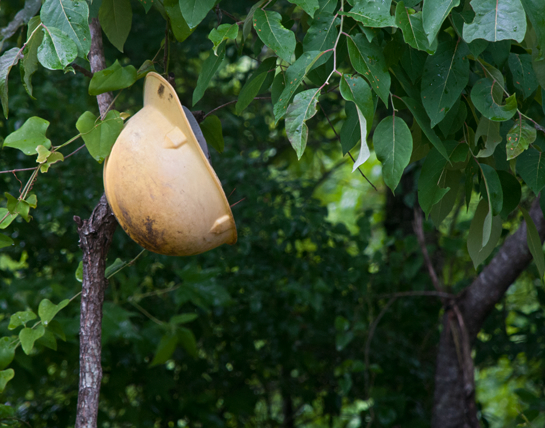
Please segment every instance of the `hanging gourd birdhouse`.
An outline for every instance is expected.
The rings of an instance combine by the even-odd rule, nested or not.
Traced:
[[[120,225],[132,239],[147,250],[165,255],[184,256],[199,254],[217,247],[222,244],[234,244],[237,239],[235,222],[228,202],[219,180],[198,141],[196,133],[206,148],[199,126],[192,116],[188,119],[174,89],[166,80],[156,73],[150,73],[146,76],[143,108],[130,119],[119,136],[104,167],[104,186],[107,199]]]

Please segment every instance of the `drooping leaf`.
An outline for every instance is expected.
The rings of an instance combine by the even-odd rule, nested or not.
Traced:
[[[455,133],[461,129],[466,120],[467,116],[467,107],[465,102],[460,99],[449,111],[445,117],[438,125],[439,128],[445,137],[447,137]]]
[[[25,121],[25,123],[16,131],[8,135],[4,141],[4,147],[9,147],[21,150],[26,155],[36,155],[37,153],[36,148],[41,145],[48,149],[51,147],[51,141],[45,136],[49,123],[49,122],[44,119],[34,116]]]
[[[479,151],[476,157],[481,157],[483,158],[491,156],[494,152],[496,147],[502,140],[500,133],[500,123],[491,121],[484,116],[480,119],[475,135],[475,143],[477,146],[479,138],[483,137],[484,143],[484,148]]]
[[[185,19],[181,11],[180,4],[179,0],[164,0],[164,8],[170,22],[170,26],[172,30],[174,36],[178,42],[182,42],[190,36],[194,30],[190,28]],[[151,0],[146,1],[151,4]]]
[[[184,327],[178,327],[176,331],[177,333],[178,340],[182,345],[188,354],[192,356],[193,358],[197,358],[198,354],[197,349],[197,345],[195,337],[191,330]]]
[[[137,71],[137,80],[142,78],[146,76],[149,72],[151,72],[155,71],[154,63],[150,60],[146,60],[139,68]]]
[[[428,216],[434,205],[438,203],[447,193],[451,187],[444,187],[444,181],[443,176],[446,172],[445,167],[447,163],[447,159],[440,154],[437,149],[432,149],[426,157],[421,170],[418,183],[418,198],[419,204],[426,216]]]
[[[287,0],[291,3],[295,4],[299,6],[309,15],[313,18],[314,18],[314,14],[319,7],[319,3],[318,0]]]
[[[423,28],[427,35],[430,45],[436,37],[443,23],[453,8],[457,7],[460,3],[460,0],[424,0],[422,11],[423,19]]]
[[[152,367],[163,364],[169,360],[174,352],[178,341],[177,336],[173,334],[165,334],[161,339],[152,362],[150,363],[150,367]]]
[[[291,57],[295,50],[296,43],[295,34],[291,31],[283,27],[281,23],[282,18],[279,13],[272,11],[265,11],[261,9],[255,10],[253,19],[255,31],[264,44],[272,50],[281,58],[286,62],[291,63]]]
[[[543,60],[545,57],[545,3],[540,0],[521,0],[525,10],[526,14],[532,25],[536,33],[537,39],[537,45],[540,50],[540,54],[536,56],[536,60]]]
[[[467,45],[460,40],[454,40],[447,36],[439,45],[436,54],[427,58],[425,63],[421,86],[422,90],[421,95],[423,105],[431,120],[431,127],[442,121],[461,95],[462,91],[468,83],[469,79],[469,63],[467,56],[469,53]]]
[[[41,0],[25,0],[24,5],[15,15],[11,21],[4,27],[0,29],[0,51],[4,50],[3,49],[3,45],[6,40],[10,38],[18,31],[20,27],[27,24],[38,12],[41,6]],[[22,1],[18,3],[23,3]]]
[[[526,16],[520,0],[471,0],[471,6],[475,13],[475,18],[471,24],[464,23],[463,30],[463,38],[468,44],[475,39],[483,39],[492,42],[509,39],[513,39],[520,43],[524,38],[526,31]]]
[[[77,57],[86,58],[91,46],[91,36],[88,23],[89,15],[89,10],[87,2],[83,1],[63,0],[46,0],[41,9],[40,14],[41,21],[45,26],[57,28],[62,31],[70,37],[77,47]]]
[[[50,331],[62,340],[66,342],[66,337],[61,324],[60,322],[56,320],[52,320],[46,329]]]
[[[170,318],[169,324],[176,325],[188,323],[198,318],[198,314],[194,313],[185,313],[177,315],[176,315]]]
[[[216,1],[214,0],[179,0],[179,4],[184,18],[188,25],[190,29],[194,29],[205,18],[208,13],[214,6]]]
[[[521,191],[521,186],[519,182],[516,177],[507,171],[497,170],[497,173],[501,183],[503,195],[503,205],[502,210],[500,214],[503,219],[506,219],[509,214],[517,207],[520,202],[522,194]]]
[[[415,49],[426,52],[431,55],[437,50],[437,39],[433,39],[431,45],[424,30],[423,23],[422,12],[418,12],[413,14],[409,13],[403,1],[400,1],[396,7],[395,18],[397,26],[402,30],[404,41]]]
[[[536,129],[520,116],[515,122],[513,126],[509,131],[507,135],[506,148],[507,160],[513,159],[520,155],[524,151],[528,149],[529,145],[535,141],[537,136]]]
[[[516,167],[517,172],[527,185],[534,193],[536,197],[545,186],[545,156],[543,152],[533,148],[528,148],[518,157]]]
[[[15,348],[12,343],[14,341],[8,337],[2,337],[0,340],[0,370],[4,370],[13,360],[15,353]]]
[[[53,319],[58,312],[69,304],[70,300],[66,299],[62,301],[57,305],[53,304],[49,299],[43,299],[40,303],[38,309],[38,314],[44,326],[48,326],[49,322]]]
[[[215,115],[208,115],[205,119],[200,125],[202,131],[204,136],[207,143],[220,153],[222,153],[224,149],[224,142],[222,130],[222,125],[220,119]]]
[[[308,128],[305,122],[316,114],[316,107],[319,95],[320,89],[311,89],[302,92],[296,95],[293,102],[288,108],[286,116],[286,133],[291,144],[296,153],[299,160],[302,156],[306,147],[308,136]]]
[[[138,0],[138,1],[142,6],[144,9],[147,14],[153,5],[153,2],[150,0]],[[170,0],[166,0],[164,2],[165,8],[166,10],[166,3]],[[97,1],[95,0],[94,0],[95,2]],[[178,0],[175,1],[178,2]]]
[[[353,148],[361,138],[362,134],[359,119],[359,113],[355,104],[351,102],[347,102],[345,106],[346,119],[339,133],[343,157]]]
[[[102,28],[108,39],[120,52],[123,52],[124,46],[130,31],[132,24],[132,8],[130,0],[103,0],[99,12],[99,18]]]
[[[253,18],[255,11],[264,4],[266,0],[260,0],[255,3],[250,9],[247,16],[246,17],[243,24],[243,43],[244,43],[250,33],[252,28]]]
[[[45,329],[43,324],[40,324],[34,328],[30,328],[24,327],[19,333],[19,337],[21,344],[23,350],[25,354],[29,355],[32,350],[34,346],[35,341],[44,335]]]
[[[476,210],[470,226],[467,243],[468,253],[474,265],[475,269],[483,262],[484,262],[494,249],[501,235],[502,228],[502,224],[500,216],[493,217],[489,222],[489,230],[490,230],[488,242],[483,247],[483,231],[487,218],[490,214],[488,205],[485,200],[481,200]]]
[[[201,99],[216,72],[219,68],[223,61],[225,57],[225,49],[226,43],[225,41],[220,44],[217,51],[217,55],[211,52],[207,59],[203,62],[202,69],[197,81],[197,85],[193,93],[192,101],[194,105]]]
[[[64,32],[54,27],[43,28],[43,40],[38,49],[37,56],[40,63],[46,68],[53,70],[63,70],[76,58],[78,53],[77,46],[73,40]]]
[[[410,48],[405,49],[400,59],[400,63],[403,69],[413,84],[417,82],[417,80],[421,78],[425,62],[427,56],[426,52],[421,51],[408,47]]]
[[[10,213],[16,215],[20,215],[28,222],[30,221],[29,210],[31,205],[25,200],[21,200],[12,196],[6,192],[4,194],[7,199],[7,208]]]
[[[490,120],[500,122],[509,120],[515,114],[517,107],[516,97],[514,94],[507,98],[504,105],[499,104],[498,99],[502,94],[502,90],[498,83],[488,78],[483,78],[476,82],[471,92],[471,100],[478,111]]]
[[[411,98],[407,97],[403,97],[402,99],[412,113],[418,124],[426,136],[443,157],[448,161],[449,157],[442,141],[431,127],[429,119],[424,110],[423,106],[417,101]]]
[[[347,42],[350,59],[355,70],[368,80],[372,88],[379,96],[387,106],[391,82],[391,79],[382,50],[377,44],[369,42],[363,34],[358,34],[354,37],[349,37]]]
[[[83,280],[83,263],[84,262],[80,261],[77,268],[75,272],[75,277],[78,282],[82,282]]]
[[[40,338],[38,339],[38,343],[46,347],[56,351],[57,350],[57,346],[56,339],[53,333],[49,330],[45,329],[44,335]]]
[[[14,242],[10,237],[3,234],[0,234],[0,248],[8,247],[9,246],[14,245]],[[3,222],[2,223],[3,225]]]
[[[334,13],[337,8],[338,4],[338,0],[318,0],[319,4],[319,8],[317,12],[319,14],[334,14]]]
[[[340,13],[351,17],[357,21],[361,22],[364,26],[377,28],[386,27],[396,27],[395,19],[394,16],[390,15],[391,4],[391,0],[358,0],[349,12]]]
[[[27,37],[27,45],[24,50],[20,68],[21,75],[24,87],[29,95],[34,98],[32,94],[33,90],[31,80],[32,76],[38,68],[38,59],[37,55],[38,49],[43,40],[43,33],[38,27],[40,24],[40,18],[37,15],[28,22]]]
[[[95,115],[88,111],[82,114],[76,123],[76,127],[81,134],[87,148],[92,157],[101,164],[109,154],[114,143],[121,132],[123,127],[123,121],[118,111],[110,110],[103,121],[97,118]]]
[[[89,85],[89,95],[98,95],[103,93],[126,88],[132,85],[137,79],[137,71],[134,66],[130,65],[122,68],[117,59],[111,66],[100,71],[94,73]]]
[[[532,57],[528,54],[520,54],[510,53],[508,61],[509,67],[513,77],[513,86],[522,94],[524,99],[530,97],[539,86],[532,64]]]
[[[540,275],[541,280],[543,281],[545,273],[545,257],[543,251],[543,245],[541,241],[540,236],[534,222],[529,214],[525,209],[521,207],[520,209],[524,217],[526,224],[527,237],[527,241],[528,247],[533,258],[537,268]]]
[[[341,20],[334,15],[316,15],[316,16],[306,34],[303,41],[303,48],[304,52],[308,52],[317,51],[322,52],[333,48],[338,34],[337,26]],[[321,56],[313,66],[317,67],[323,64],[328,60],[332,53],[331,51],[329,53]]]
[[[408,164],[411,156],[413,146],[411,133],[405,122],[399,117],[390,116],[382,120],[376,128],[374,133],[373,140],[376,155],[378,159],[382,164],[382,175],[385,183],[393,192],[398,184],[405,168]]]
[[[238,35],[238,24],[223,24],[215,28],[211,31],[208,37],[213,43],[213,49],[215,54],[217,54],[217,50],[220,44],[224,41],[231,40],[235,40]]]
[[[9,110],[8,103],[8,75],[12,67],[18,63],[20,56],[20,52],[19,48],[15,47],[3,53],[0,57],[0,97],[2,105],[4,115],[7,119]]]
[[[0,371],[0,393],[3,392],[7,384],[14,376],[14,370],[10,368],[2,371]]]
[[[252,74],[242,88],[239,95],[235,108],[236,114],[240,115],[245,108],[250,104],[260,91],[265,80],[271,72],[274,76],[274,72],[276,65],[276,57],[271,57],[264,60],[256,70]]]
[[[276,122],[277,122],[286,114],[288,105],[293,97],[295,92],[302,82],[304,78],[314,64],[321,53],[317,51],[305,52],[286,70],[285,77],[285,84],[281,94],[273,109]]]
[[[503,193],[501,183],[499,179],[498,175],[495,169],[490,166],[486,164],[480,164],[481,169],[483,178],[485,182],[485,186],[490,207],[491,212],[493,216],[497,215],[501,212],[503,204]]]
[[[433,206],[430,212],[430,217],[437,228],[440,225],[453,209],[456,202],[460,187],[461,172],[456,170],[452,171],[447,170],[442,175],[438,184],[442,188],[449,188],[448,192]]]
[[[106,268],[104,276],[108,279],[114,275],[119,271],[125,267],[129,263],[124,261],[119,258],[115,258],[117,259],[110,265]]]

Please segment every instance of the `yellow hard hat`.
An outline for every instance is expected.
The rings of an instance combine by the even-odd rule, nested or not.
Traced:
[[[146,77],[144,92],[144,107],[130,119],[116,141],[104,167],[104,186],[107,199],[120,225],[133,240],[148,250],[165,255],[182,256],[195,255],[212,249],[222,244],[234,244],[237,239],[236,225],[228,202],[219,180],[200,146],[174,89],[166,80],[156,73],[149,73]],[[197,132],[202,136],[195,121]]]

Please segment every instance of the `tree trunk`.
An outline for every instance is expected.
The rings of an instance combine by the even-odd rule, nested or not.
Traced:
[[[465,334],[458,328],[459,322],[452,307],[445,311],[436,365],[434,404],[432,423],[432,428],[453,428],[478,427],[474,395],[473,366],[471,359],[463,358],[464,345],[469,352],[471,347],[487,316],[502,298],[509,287],[532,260],[527,244],[526,225],[524,221],[517,231],[506,239],[499,251],[468,288],[464,290],[452,304],[456,306],[465,328]],[[539,233],[542,243],[545,237],[545,221],[537,199],[533,204],[530,213]]]
[[[117,223],[104,194],[88,220],[82,221],[78,216],[73,217],[77,224],[81,247],[83,251],[83,274],[81,304],[80,339],[80,373],[76,421],[75,428],[96,428],[99,403],[99,396],[102,377],[101,356],[101,338],[102,308],[107,281],[105,277],[106,258]],[[92,41],[89,57],[92,72],[96,72],[105,68],[105,63],[102,42],[101,29],[98,19],[93,18],[90,26]],[[101,116],[105,115],[113,99],[111,92],[99,95],[97,99]]]

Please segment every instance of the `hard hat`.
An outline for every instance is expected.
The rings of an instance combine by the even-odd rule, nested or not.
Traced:
[[[220,182],[202,149],[174,89],[166,80],[156,73],[149,73],[146,77],[144,91],[144,107],[127,122],[104,165],[104,186],[107,199],[120,225],[132,239],[147,250],[165,255],[184,256],[199,254],[225,243],[233,245],[237,239],[236,225],[228,202]],[[206,144],[196,121],[191,117],[202,144]]]

